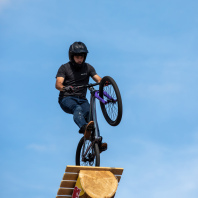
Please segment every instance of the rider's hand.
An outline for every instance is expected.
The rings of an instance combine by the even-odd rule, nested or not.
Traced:
[[[75,92],[74,91],[74,87],[70,86],[66,86],[62,89],[66,92],[71,93]]]

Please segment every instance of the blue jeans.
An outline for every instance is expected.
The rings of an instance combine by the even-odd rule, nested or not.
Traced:
[[[73,114],[73,117],[74,121],[79,127],[80,128],[88,122],[89,118],[89,112],[90,106],[87,100],[88,99],[83,99],[78,97],[72,96],[66,96],[68,97],[64,97],[59,103],[64,112],[71,114]]]

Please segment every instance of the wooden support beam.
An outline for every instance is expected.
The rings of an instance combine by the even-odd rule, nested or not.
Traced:
[[[74,188],[75,187],[76,181],[64,180],[62,180],[60,186],[62,188]]]
[[[68,172],[64,173],[63,178],[63,180],[77,180],[78,176],[78,173],[73,174],[75,173],[66,173]]]
[[[73,191],[73,188],[59,188],[58,191],[58,193],[56,194],[61,195],[72,195]]]

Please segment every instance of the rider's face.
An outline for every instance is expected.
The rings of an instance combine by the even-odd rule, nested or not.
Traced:
[[[77,56],[79,55],[74,55],[74,61],[78,64],[82,64],[84,60],[84,56],[83,55]]]

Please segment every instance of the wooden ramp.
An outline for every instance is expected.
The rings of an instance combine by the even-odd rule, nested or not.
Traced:
[[[100,167],[78,166],[70,166],[68,165],[63,176],[56,198],[78,198],[76,197],[85,198],[109,198],[114,197],[114,195],[117,189],[118,183],[120,181],[122,173],[123,173],[123,168]]]

